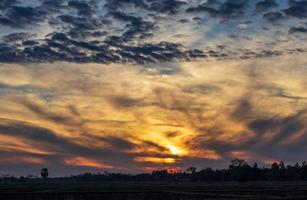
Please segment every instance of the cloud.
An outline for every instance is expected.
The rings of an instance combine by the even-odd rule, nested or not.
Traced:
[[[11,164],[9,165],[16,164],[24,163],[28,164],[41,165],[45,164],[45,161],[43,159],[32,157],[28,157],[24,156],[20,157],[17,156],[17,157],[4,158],[0,159],[0,163]]]
[[[121,21],[127,21],[131,23],[128,25],[127,26],[129,27],[127,31],[123,33],[122,38],[123,42],[127,42],[131,40],[137,39],[142,40],[147,38],[153,36],[153,35],[152,31],[156,29],[157,28],[154,23],[148,21],[144,21],[142,18],[138,17],[130,16],[124,13],[120,12],[111,12],[110,15],[111,15],[116,19],[120,20]]]
[[[191,7],[186,10],[187,13],[202,12],[206,12],[210,14],[210,15],[214,17],[219,15],[220,14],[218,10],[214,8],[202,5],[200,5],[196,7]]]
[[[305,18],[307,17],[306,13],[307,9],[307,2],[303,0],[295,1],[297,0],[291,0],[289,1],[290,7],[284,10],[284,13],[289,16],[300,18]]]
[[[93,9],[88,3],[83,1],[84,2],[80,1],[69,1],[68,4],[68,6],[73,8],[77,10],[78,10],[78,15],[90,16],[95,13]]]
[[[48,111],[43,107],[31,102],[24,101],[20,103],[26,107],[29,111],[34,113],[40,118],[48,120],[58,124],[63,124],[77,126],[81,126],[80,122],[79,122],[76,120],[74,120],[70,117]]]
[[[2,39],[3,41],[8,43],[21,41],[25,41],[32,37],[34,35],[28,34],[30,33],[21,32],[19,33],[14,33],[3,36]]]
[[[303,27],[291,27],[289,31],[289,34],[301,33],[305,34],[303,33],[307,33],[307,28]]]
[[[32,7],[12,6],[7,9],[4,16],[1,18],[0,23],[4,24],[2,25],[7,25],[18,28],[22,28],[27,25],[30,24],[38,23],[44,21],[46,13],[42,11],[36,9]]]
[[[165,13],[172,14],[176,14],[178,11],[182,6],[188,4],[184,1],[176,0],[156,0],[152,1],[148,0],[142,0],[136,3],[136,2],[129,0],[121,0],[117,1],[113,0],[108,0],[106,5],[104,5],[110,9],[110,10],[115,9],[117,9],[123,7],[128,4],[130,4],[136,7],[138,7],[146,10],[151,11],[158,13]]]
[[[0,62],[9,63],[15,62],[22,63],[38,63],[63,61],[79,63],[133,63],[142,64],[167,62],[176,60],[185,61],[192,61],[200,59],[234,59],[241,58],[248,59],[256,57],[273,56],[283,54],[291,54],[291,52],[303,52],[307,49],[304,44],[299,42],[300,38],[289,36],[289,22],[296,22],[298,13],[291,10],[304,9],[304,1],[290,1],[289,8],[280,6],[273,0],[258,1],[254,4],[248,1],[193,1],[189,2],[176,0],[168,1],[153,1],[143,0],[136,3],[130,0],[112,1],[78,1],[72,0],[68,1],[52,1],[46,0],[28,4],[18,1],[3,2],[3,12],[0,17],[0,23],[5,27],[5,31],[1,34]],[[235,32],[233,24],[246,24],[255,24],[244,27],[237,38],[230,33]],[[280,26],[279,34],[287,38],[288,44],[282,43],[275,36],[277,22]],[[252,10],[262,14],[264,20],[260,20]],[[268,46],[274,42],[274,50]],[[266,38],[256,42],[260,36]],[[27,37],[20,38],[22,34],[27,34]],[[259,27],[267,27],[265,32]],[[6,43],[10,36],[10,43]],[[253,28],[257,29],[256,33]]]
[[[8,124],[1,124],[0,128],[1,132],[2,135],[13,136],[17,138],[22,138],[27,139],[38,144],[40,144],[39,143],[48,145],[55,149],[61,150],[61,148],[73,150],[73,149],[77,149],[81,150],[82,149],[86,150],[86,148],[84,148],[73,143],[72,143],[64,138],[59,136],[52,131],[44,128],[29,125],[20,123],[12,123]]]
[[[76,157],[74,158],[68,158],[64,160],[64,164],[66,165],[82,167],[94,168],[101,169],[111,169],[114,167],[112,166],[97,162],[97,161],[82,157]]]
[[[260,1],[256,3],[256,6],[255,11],[257,12],[261,12],[266,11],[270,9],[278,7],[278,5],[276,1],[274,0],[262,0],[264,1]]]
[[[0,2],[0,9],[3,10],[4,10],[18,3],[18,0],[4,0]]]
[[[264,19],[268,21],[273,23],[283,19],[284,18],[282,14],[283,13],[277,12],[271,12],[263,14],[262,18],[263,16],[263,20]]]
[[[196,7],[191,7],[186,10],[186,12],[190,13],[197,12],[206,12],[211,16],[214,18],[221,18],[221,20],[228,20],[234,18],[238,18],[244,15],[245,9],[248,4],[248,2],[246,1],[241,1],[235,2],[227,0],[223,3],[217,8],[208,6],[208,3],[203,4],[199,5]]]
[[[125,96],[113,96],[115,97],[110,97],[110,101],[114,106],[114,107],[118,108],[123,107],[131,107],[138,106],[142,105],[142,99],[135,99]]]
[[[27,124],[19,122],[13,122],[10,120],[1,120],[7,123],[5,123],[0,125],[0,136],[8,136],[18,141],[19,140],[25,141],[30,144],[31,144],[33,149],[40,149],[48,152],[48,154],[53,155],[53,159],[59,160],[58,166],[62,162],[66,165],[79,166],[110,169],[113,163],[122,163],[119,165],[126,165],[128,161],[134,157],[133,155],[125,154],[124,152],[120,153],[112,150],[113,146],[110,147],[112,149],[92,148],[87,147],[83,144],[74,143],[72,138],[67,138],[60,136],[60,134],[46,128],[38,127],[34,125]],[[117,144],[118,148],[125,146],[123,139],[120,143],[120,139],[112,138],[110,137],[105,139],[105,141],[111,144]],[[113,160],[114,157],[118,157],[120,155],[122,159]],[[110,164],[107,164],[102,160],[101,155],[106,161]],[[46,162],[49,162],[51,158],[46,157]],[[21,162],[24,160],[19,160],[15,162]],[[38,154],[39,158],[43,155]],[[32,159],[35,161],[35,158]],[[30,162],[31,160],[26,161]]]

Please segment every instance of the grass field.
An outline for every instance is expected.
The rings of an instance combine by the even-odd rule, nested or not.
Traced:
[[[198,200],[202,199],[206,200],[217,199],[215,200],[230,199],[257,199],[261,200],[266,199],[285,199],[290,200],[307,199],[307,182],[265,182],[235,183],[231,182],[223,183],[185,183],[181,182],[177,183],[173,182],[135,182],[112,182],[106,183],[65,184],[45,184],[35,185],[31,184],[21,185],[4,185],[0,186],[0,200],[7,200],[88,200],[151,200],[155,199],[164,200]]]

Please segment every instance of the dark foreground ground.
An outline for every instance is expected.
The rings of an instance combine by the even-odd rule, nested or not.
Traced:
[[[3,200],[86,200],[198,200],[202,199],[207,200],[238,199],[257,199],[261,200],[274,199],[278,199],[297,200],[302,199],[307,200],[307,182],[285,182],[281,183],[275,182],[265,182],[235,183],[171,183],[167,182],[159,183],[141,183],[114,182],[110,183],[96,183],[74,184],[36,184],[14,185],[0,185],[0,199]]]

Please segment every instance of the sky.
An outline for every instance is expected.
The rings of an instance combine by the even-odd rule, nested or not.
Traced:
[[[261,165],[269,165],[273,162],[283,160],[287,163],[307,161],[307,42],[307,0],[0,0],[0,174],[21,175],[38,174],[43,167],[48,168],[51,176],[64,176],[89,172],[95,173],[104,171],[130,173],[148,172],[163,168],[183,170],[193,165],[199,169],[207,167],[226,168],[232,159],[241,158],[251,163],[257,162]]]

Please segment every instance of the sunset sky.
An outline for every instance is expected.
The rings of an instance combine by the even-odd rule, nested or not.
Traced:
[[[282,160],[288,163],[307,161],[307,0],[0,0],[0,174],[22,175],[39,174],[41,168],[48,168],[52,177],[89,172],[101,172],[105,171],[130,173],[145,172],[163,168],[182,169],[192,166],[200,168],[211,167],[217,168],[226,167],[232,159],[239,158],[265,165]]]

